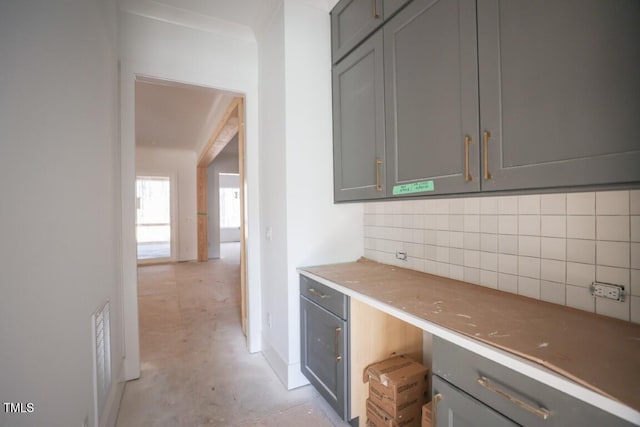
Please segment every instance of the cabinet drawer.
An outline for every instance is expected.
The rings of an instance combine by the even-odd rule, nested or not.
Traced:
[[[604,411],[566,394],[440,338],[433,337],[433,374],[437,375],[521,425],[530,426],[567,426],[571,425],[590,426],[630,426],[633,425]],[[511,396],[524,404],[519,406],[506,396]],[[544,411],[549,411],[546,421],[543,417]]]
[[[301,275],[300,278],[300,291],[301,295],[312,301],[341,318],[346,320],[348,317],[348,297],[341,293],[328,287],[305,276]]]

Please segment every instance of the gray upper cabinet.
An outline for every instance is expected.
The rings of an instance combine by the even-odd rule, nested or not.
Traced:
[[[334,197],[335,201],[362,200],[385,197],[384,126],[384,96],[382,38],[382,33],[378,32],[368,39],[341,62],[333,68],[332,76],[333,84]]]
[[[404,195],[403,184],[415,184],[411,187],[404,187],[411,195],[473,192],[480,189],[479,170],[479,132],[476,11],[475,0],[414,0],[384,26],[386,141],[387,175],[387,196]]]
[[[335,64],[380,26],[385,20],[389,18],[410,0],[342,0],[335,6],[331,12],[332,62]]]
[[[640,110],[640,2],[636,0],[478,0],[478,31],[480,91],[480,111],[483,146],[486,138],[486,178],[482,183],[482,190],[528,189],[636,182],[640,181],[640,139],[637,128]]]

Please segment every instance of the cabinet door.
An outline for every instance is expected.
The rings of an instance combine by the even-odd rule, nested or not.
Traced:
[[[301,358],[302,372],[343,419],[347,416],[348,395],[347,376],[348,359],[346,353],[348,339],[347,322],[302,297],[300,301],[301,307]]]
[[[403,188],[411,194],[440,194],[479,191],[478,95],[476,15],[475,0],[415,0],[409,4],[384,26],[385,72],[385,99],[387,159],[387,196],[402,195]],[[428,183],[425,188],[416,183],[433,182],[433,191]]]
[[[334,64],[341,60],[344,56],[362,41],[378,27],[383,23],[383,9],[382,0],[342,0],[331,10],[331,25],[332,61]]]
[[[433,384],[432,417],[434,418],[433,425],[455,427],[480,427],[489,426],[496,427],[517,426],[519,425],[495,411],[486,405],[434,375],[432,378]]]
[[[335,201],[360,200],[385,197],[384,184],[385,169],[384,158],[384,94],[383,71],[382,32],[377,32],[337,65],[333,69],[334,193]]]
[[[478,0],[478,20],[481,130],[486,133],[488,151],[486,177],[482,184],[483,190],[539,188],[632,182],[640,181],[640,139],[637,128],[640,108],[640,3],[636,0]]]
[[[412,0],[383,0],[383,7],[384,19],[386,20],[390,18],[407,3]]]

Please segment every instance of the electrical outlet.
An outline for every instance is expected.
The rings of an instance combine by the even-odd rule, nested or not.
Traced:
[[[407,261],[407,253],[405,252],[396,251],[396,259],[402,260],[403,261]]]
[[[89,427],[89,420],[88,415],[86,415],[84,420],[83,423],[83,427]]]
[[[267,327],[270,328],[272,327],[272,323],[271,314],[269,313],[267,313]]]
[[[625,295],[624,286],[620,285],[598,282],[594,281],[590,287],[591,294],[595,297],[605,298],[621,302],[625,301]]]

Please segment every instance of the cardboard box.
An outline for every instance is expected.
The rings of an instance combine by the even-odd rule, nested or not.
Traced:
[[[367,425],[371,427],[420,427],[421,420],[420,417],[419,412],[413,417],[401,421],[394,418],[385,412],[369,399],[367,399],[366,403]]]
[[[432,425],[432,403],[431,401],[422,406],[422,422],[421,427],[431,427]]]
[[[369,398],[392,417],[400,420],[406,416],[405,412],[412,413],[417,410],[419,417],[421,408],[427,399],[428,381],[428,368],[405,356],[397,356],[371,365],[366,368],[364,374],[364,380],[369,382]]]

